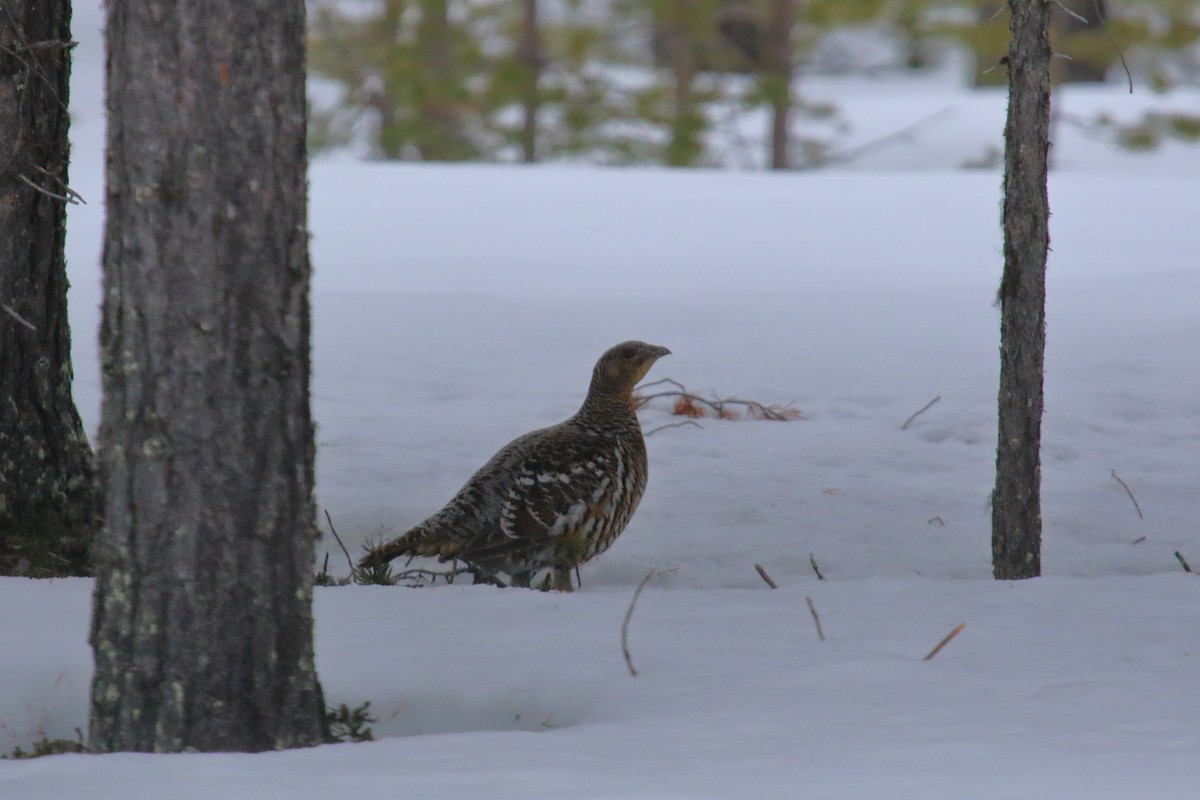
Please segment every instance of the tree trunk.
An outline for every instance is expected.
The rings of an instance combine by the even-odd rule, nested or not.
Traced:
[[[71,395],[72,376],[64,252],[68,151],[68,82],[70,71],[70,0],[18,0],[4,3],[0,19],[0,574],[39,576],[83,574],[89,569],[89,548],[98,523],[99,504],[95,486],[91,451]]]
[[[92,636],[94,663],[89,740],[94,751],[258,751],[316,744],[323,740],[323,701],[314,666],[311,610],[315,538],[309,344],[310,324],[306,210],[305,10],[303,0],[212,0],[206,3],[160,3],[108,0],[108,207],[104,254],[104,301],[101,340],[104,388],[100,457],[107,517],[99,542]]]
[[[1001,359],[996,482],[992,506],[993,573],[997,579],[1019,579],[1040,575],[1041,524],[1040,493],[1040,452],[1045,332],[1045,273],[1049,239],[1048,229],[1047,166],[1050,99],[1048,18],[1051,4],[1042,0],[1011,0],[1011,42],[1008,56],[1009,96],[1006,136],[1003,221],[1005,266],[998,296],[1001,306]]]
[[[670,61],[673,80],[674,111],[666,154],[667,166],[690,166],[696,163],[703,151],[701,136],[706,124],[703,115],[697,107],[694,90],[696,73],[695,44],[692,30],[695,23],[694,16],[698,10],[693,0],[674,0],[667,4],[662,14],[662,36]]]
[[[466,93],[453,57],[453,35],[448,12],[448,0],[420,0],[420,19],[416,27],[416,52],[420,74],[417,89],[417,110],[420,118],[415,143],[422,159],[428,161],[460,161],[473,159],[477,154],[464,129],[459,107],[465,100]]]
[[[541,98],[539,88],[542,59],[538,13],[538,0],[523,0],[523,13],[517,59],[521,67],[521,92],[523,115],[523,122],[520,137],[522,149],[522,159],[524,163],[537,163],[537,119]]]
[[[762,80],[772,108],[771,145],[771,169],[788,169],[790,165],[788,153],[789,119],[792,107],[791,84],[793,69],[793,57],[792,34],[796,13],[795,0],[771,0],[768,12],[767,35],[767,59]]]

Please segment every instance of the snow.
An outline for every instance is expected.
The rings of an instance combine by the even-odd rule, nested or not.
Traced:
[[[707,421],[650,435],[651,484],[639,512],[613,549],[582,570],[583,590],[568,596],[474,586],[319,588],[316,603],[318,666],[329,703],[372,703],[377,741],[271,754],[66,756],[0,763],[0,798],[321,798],[402,793],[443,797],[716,798],[1194,798],[1200,730],[1198,583],[1173,558],[1178,550],[1200,567],[1200,340],[1196,149],[1129,156],[1064,128],[1053,179],[1044,450],[1045,578],[1008,584],[991,581],[987,499],[993,477],[998,313],[992,304],[1001,264],[997,171],[959,171],[961,160],[999,142],[1003,96],[881,84],[840,88],[862,139],[910,124],[925,106],[958,108],[946,124],[844,169],[811,174],[368,164],[333,158],[312,165],[315,412],[318,424],[318,500],[353,549],[371,536],[393,536],[438,508],[495,449],[516,435],[573,413],[594,360],[608,345],[635,336],[673,349],[648,378],[672,377],[695,391],[797,406],[802,421]],[[87,726],[89,581],[0,581],[0,753]],[[72,183],[91,203],[71,210],[69,248],[78,402],[90,430],[99,417],[96,335],[102,187],[99,10],[77,3]],[[1066,93],[1066,103],[1136,115],[1118,87]],[[635,586],[650,569],[664,571],[643,591],[628,631],[636,678],[622,659],[619,630]],[[930,662],[921,658],[960,621],[967,627]],[[642,413],[647,430],[677,420],[658,405]],[[811,597],[828,640],[819,641],[804,598]],[[902,431],[901,423],[936,395],[942,399]],[[753,571],[758,562],[781,587],[772,592]],[[1146,517],[1141,520],[1113,471],[1128,484]],[[1137,104],[1185,102],[1135,94]],[[346,569],[331,541],[331,570]]]

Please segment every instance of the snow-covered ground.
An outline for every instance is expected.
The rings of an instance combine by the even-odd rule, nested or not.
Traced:
[[[1004,96],[866,84],[846,89],[844,107],[866,141],[944,106],[958,109],[944,124],[848,170],[808,174],[380,165],[331,160],[312,166],[318,498],[352,548],[371,536],[396,534],[438,508],[495,449],[517,434],[568,416],[582,398],[593,361],[608,345],[635,336],[673,349],[648,377],[672,377],[695,391],[797,406],[805,418],[790,422],[707,420],[650,435],[651,483],[639,513],[612,550],[582,570],[583,592],[559,595],[478,587],[318,589],[317,662],[329,702],[372,703],[379,742],[264,755],[66,756],[0,764],[0,798],[323,798],[357,795],[517,798],[1194,798],[1200,747],[1200,581],[1180,568],[1175,550],[1200,567],[1200,202],[1200,149],[1129,156],[1063,128],[1053,180],[1044,464],[1045,578],[1009,584],[990,580],[988,499],[994,459],[998,313],[992,304],[1000,269],[999,173],[955,169],[1001,138]],[[86,641],[90,581],[0,581],[0,752],[85,726],[90,657]],[[102,203],[99,13],[77,3],[73,184],[91,203],[71,210],[70,251],[78,401],[90,429],[99,417],[95,334]],[[1136,116],[1144,104],[1194,101],[1125,95],[1119,87],[1066,94],[1064,103]],[[628,675],[618,635],[634,587],[650,569],[665,571],[643,591],[628,633],[638,677]],[[930,662],[921,658],[958,622],[966,629]],[[642,414],[647,430],[677,420],[658,405]],[[811,597],[828,639],[819,641],[805,598]],[[901,423],[936,395],[942,399],[902,431]],[[781,587],[772,592],[753,571],[761,563]],[[1131,487],[1143,520],[1113,471]],[[335,545],[330,569],[346,569]]]

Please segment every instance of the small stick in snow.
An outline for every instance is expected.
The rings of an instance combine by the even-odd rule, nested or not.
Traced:
[[[1117,474],[1113,468],[1111,471],[1111,476],[1122,486],[1132,502],[1139,517],[1139,519],[1144,519],[1143,513],[1129,486]]]
[[[940,395],[935,397],[925,405],[909,417],[902,425],[900,429],[903,430],[907,430],[911,423],[920,415],[929,410],[934,405],[941,400]]]
[[[760,576],[767,584],[772,589],[778,589],[777,584],[774,582],[761,565],[756,563],[754,567]]]
[[[643,436],[647,437],[655,433],[664,429],[691,425],[703,429],[702,426],[697,423],[693,420],[689,419],[672,423],[663,424],[645,432]]]
[[[621,641],[622,649],[630,675],[636,677],[638,673],[633,664],[628,646],[628,627],[640,594],[650,579],[656,574],[656,570],[650,570],[639,584],[634,593],[624,618],[621,630]]]
[[[947,644],[965,628],[965,623],[960,623],[925,656],[923,660],[929,661]]]
[[[1175,551],[1174,555],[1186,572],[1192,573],[1193,571],[1189,564],[1182,555],[1179,551]]]
[[[941,527],[945,527],[945,523],[943,519],[939,516],[935,516],[927,520],[927,524],[932,524],[937,523]]]
[[[806,596],[806,601],[817,630],[820,641],[825,641],[825,638],[819,617],[812,600],[811,597]]]
[[[1137,539],[1136,539],[1130,543],[1132,544],[1137,544],[1146,541],[1147,537],[1143,535]]]
[[[813,554],[810,552],[810,564],[813,570],[820,581],[826,580],[820,570]]]
[[[335,539],[343,551],[347,559],[349,565],[351,578],[355,577],[356,569],[348,550],[340,538],[334,526],[330,515],[327,509],[324,509],[324,514],[330,529]]]

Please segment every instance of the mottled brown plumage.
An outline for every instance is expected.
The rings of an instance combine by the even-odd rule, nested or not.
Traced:
[[[671,352],[665,348],[629,340],[610,349],[597,361],[587,396],[579,411],[564,422],[523,435],[505,446],[471,477],[445,507],[398,538],[369,552],[359,563],[367,569],[401,556],[426,556],[465,562],[475,573],[477,580],[543,589],[573,590],[571,569],[606,550],[627,525],[644,492],[647,476],[647,459],[641,429],[632,407],[632,390],[658,358]]]

